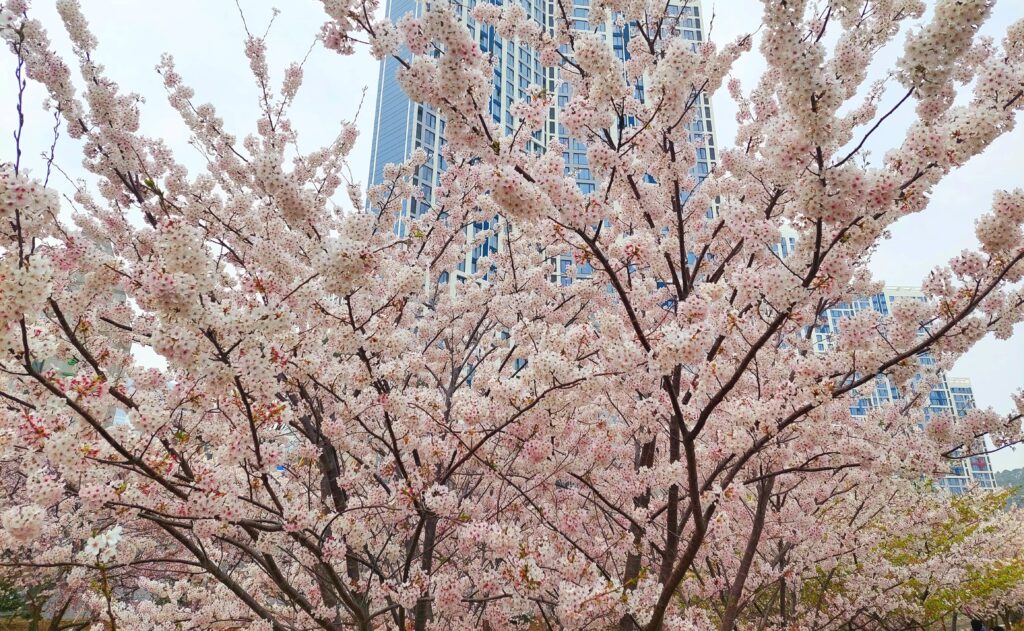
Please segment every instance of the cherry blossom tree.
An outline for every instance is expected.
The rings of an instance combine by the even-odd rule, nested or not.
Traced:
[[[923,574],[945,589],[962,579],[941,570],[978,563],[1020,563],[1020,516],[993,517],[945,557],[900,558],[900,536],[930,533],[957,507],[927,484],[988,436],[996,448],[1020,441],[1024,394],[1009,417],[987,409],[921,424],[929,390],[956,359],[989,333],[1005,339],[1024,316],[1024,190],[1000,192],[977,224],[978,249],[965,251],[921,280],[929,301],[899,301],[887,315],[866,312],[848,319],[816,350],[814,332],[828,308],[880,290],[865,264],[873,247],[903,215],[928,211],[929,194],[941,179],[1011,129],[1024,103],[1024,20],[997,42],[975,35],[992,8],[990,0],[939,0],[927,21],[922,0],[765,1],[759,44],[769,69],[749,92],[727,77],[755,37],[691,48],[667,3],[593,0],[590,20],[609,19],[631,34],[624,64],[599,34],[573,30],[565,0],[555,25],[542,27],[517,6],[437,4],[396,24],[377,20],[374,0],[326,0],[322,44],[344,55],[362,47],[400,61],[402,87],[446,119],[446,171],[427,212],[409,218],[403,209],[423,195],[411,179],[427,156],[419,150],[364,194],[344,168],[358,131],[347,123],[317,150],[300,150],[290,107],[303,82],[303,63],[290,65],[276,88],[262,36],[249,35],[244,48],[261,101],[253,133],[234,137],[212,105],[200,103],[167,55],[158,66],[170,101],[206,159],[203,171],[191,174],[161,140],[140,133],[141,98],[112,82],[99,62],[103,52],[74,0],[56,2],[75,53],[60,58],[25,0],[4,0],[0,28],[23,78],[42,85],[68,136],[82,142],[89,181],[76,184],[63,201],[49,181],[29,172],[19,147],[0,173],[0,315],[2,319],[0,454],[5,482],[0,507],[0,562],[8,569],[50,571],[100,626],[111,629],[523,629],[873,628],[888,614],[922,625],[932,622],[913,592]],[[516,107],[516,130],[508,135],[487,114],[493,63],[462,26],[469,16],[532,48],[571,90],[559,121],[585,145],[599,190],[583,194],[554,142],[539,154],[529,140],[545,123],[553,95],[539,86]],[[687,129],[699,102],[724,86],[741,106],[738,138],[705,180],[690,174],[701,142]],[[914,107],[915,123],[880,161],[863,150],[895,111]],[[875,53],[909,29],[902,55],[885,82],[866,84]],[[448,283],[446,272],[492,235],[500,244],[464,283]],[[902,392],[900,399],[855,417],[850,406],[882,377]],[[558,256],[574,257],[568,286],[549,282]],[[795,252],[782,259],[772,249],[785,230],[797,233]],[[143,364],[131,348],[148,347],[167,363],[164,369]],[[895,105],[882,109],[886,89],[900,91]],[[1021,594],[1010,584],[989,602]],[[498,217],[489,231],[467,229]]]
[[[765,619],[777,614],[785,624],[802,628],[880,628],[919,629],[949,628],[961,611],[978,615],[999,612],[1006,602],[1019,604],[1019,589],[1024,587],[1024,559],[1021,555],[1021,513],[1004,511],[1006,493],[960,496],[951,501],[935,494],[928,486],[878,485],[858,484],[847,477],[837,488],[813,488],[814,498],[799,487],[771,498],[759,547],[768,553],[750,568],[737,604],[723,596],[722,581],[731,579],[735,542],[726,542],[722,551],[708,549],[704,566],[694,571],[695,587],[703,590],[704,608],[714,610],[719,620],[733,607],[738,609],[745,627],[763,628]]]

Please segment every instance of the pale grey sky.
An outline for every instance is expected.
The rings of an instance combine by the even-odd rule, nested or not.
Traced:
[[[231,132],[243,136],[258,116],[257,95],[243,52],[244,31],[234,0],[177,0],[168,3],[149,0],[81,0],[82,8],[100,42],[97,58],[123,89],[137,92],[146,97],[142,120],[143,133],[163,138],[187,166],[200,167],[202,158],[188,144],[188,133],[166,102],[161,80],[154,69],[164,51],[174,55],[182,78],[196,90],[196,102],[213,102]],[[872,268],[876,277],[894,285],[919,285],[929,270],[965,248],[976,246],[972,223],[989,207],[993,190],[1022,186],[1024,127],[1020,127],[945,180],[936,190],[928,211],[900,221],[873,257]],[[292,111],[304,150],[333,139],[340,121],[355,118],[362,132],[350,162],[355,180],[366,183],[378,65],[366,52],[342,57],[317,46],[306,64],[306,83]],[[957,364],[951,375],[971,378],[978,404],[1010,412],[1010,394],[1024,384],[1024,327],[1018,326],[1015,340],[985,339]],[[324,19],[320,2],[308,0],[241,0],[251,30],[262,33],[275,5],[282,9],[267,40],[272,71],[304,56]],[[721,43],[758,28],[762,4],[757,0],[703,0],[705,12],[716,11],[712,39]],[[23,163],[41,173],[43,163],[38,155],[50,146],[52,119],[41,110],[42,90],[30,83],[27,95]],[[0,59],[0,128],[5,130],[2,156],[11,157],[15,88],[12,58],[6,51]],[[724,92],[714,99],[718,145],[731,146],[735,133],[735,107]],[[1024,16],[1024,1],[998,0],[994,15],[982,32],[1000,38],[1007,25]],[[71,51],[51,0],[35,0],[34,13],[43,19],[58,50]],[[888,120],[870,146],[878,158],[901,138],[910,118],[906,115]],[[755,48],[738,63],[734,73],[749,91],[765,64]],[[58,164],[75,177],[81,176],[79,148],[63,136],[58,147]],[[1024,466],[1024,448],[994,454],[992,463],[997,470]],[[898,45],[884,51],[871,73],[878,78],[898,55]],[[55,174],[57,187],[67,189],[61,177]]]

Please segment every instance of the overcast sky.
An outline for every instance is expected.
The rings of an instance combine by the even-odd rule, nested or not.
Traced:
[[[123,89],[138,92],[147,99],[142,116],[143,133],[163,138],[185,164],[197,168],[203,163],[188,143],[188,133],[166,101],[162,83],[154,69],[162,53],[171,52],[186,83],[196,89],[196,101],[215,104],[229,131],[241,137],[251,130],[258,115],[257,96],[243,51],[244,30],[234,0],[80,0],[100,44],[97,58]],[[946,179],[935,191],[929,208],[923,213],[900,220],[871,260],[875,277],[892,285],[918,286],[929,271],[963,249],[977,247],[973,226],[977,217],[989,208],[993,190],[1022,186],[1024,126],[1020,126]],[[335,137],[339,122],[355,118],[362,132],[350,162],[355,180],[365,183],[368,167],[378,64],[365,52],[346,58],[316,46],[306,65],[306,82],[292,112],[300,132],[300,145],[306,151]],[[1018,326],[1016,338],[1006,342],[987,338],[958,362],[951,376],[971,378],[979,406],[991,406],[1002,413],[1012,410],[1010,394],[1024,384],[1024,326]],[[282,9],[267,40],[272,71],[304,56],[323,21],[322,5],[314,0],[241,0],[251,30],[263,32],[276,3]],[[706,14],[716,11],[712,39],[721,43],[757,29],[761,9],[759,0],[703,0]],[[42,161],[38,156],[52,143],[52,119],[41,107],[44,95],[37,85],[30,84],[26,99],[25,164],[41,173]],[[12,57],[5,53],[0,60],[0,128],[14,129],[14,86]],[[1000,39],[1008,24],[1024,17],[1024,1],[1000,0],[982,33]],[[714,100],[718,145],[731,146],[735,133],[735,107],[724,92]],[[910,120],[907,114],[889,119],[869,145],[877,159],[901,138]],[[70,52],[66,36],[50,0],[35,0],[34,13],[43,19],[58,50]],[[741,60],[733,73],[749,91],[765,65],[756,50]],[[81,175],[79,148],[64,136],[58,146],[57,163],[75,178]],[[993,465],[998,470],[1024,466],[1024,448],[994,454]],[[902,33],[894,46],[881,54],[870,74],[879,78],[898,56]],[[0,156],[11,159],[13,142],[5,132]],[[894,88],[881,107],[900,97]],[[58,173],[57,187],[67,188]]]

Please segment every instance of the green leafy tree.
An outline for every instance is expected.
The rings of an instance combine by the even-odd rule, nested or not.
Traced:
[[[1008,500],[1009,504],[1019,507],[1024,507],[1024,467],[1006,471],[995,472],[995,477],[996,483],[1001,487],[1008,490],[1010,493]]]

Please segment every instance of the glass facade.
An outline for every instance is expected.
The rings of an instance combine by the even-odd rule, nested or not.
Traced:
[[[842,325],[842,320],[865,310],[872,310],[887,316],[893,304],[900,300],[928,300],[917,288],[889,287],[882,293],[848,303],[840,304],[826,312],[821,323],[814,332],[814,342],[816,350],[825,352]],[[928,392],[928,404],[924,411],[923,424],[934,415],[945,414],[959,418],[975,407],[973,392],[969,380],[954,378],[942,374],[939,383]],[[989,455],[980,455],[951,462],[949,475],[939,480],[939,485],[954,494],[961,494],[973,486],[985,489],[995,489]],[[866,415],[871,408],[882,404],[904,400],[906,395],[898,390],[886,376],[880,376],[875,379],[873,387],[866,386],[858,392],[859,397],[851,407],[851,413],[857,416]],[[934,364],[934,358],[925,353],[918,357],[919,364],[926,366]]]
[[[390,57],[381,62],[373,136],[369,182],[371,186],[382,182],[385,164],[403,162],[419,147],[426,152],[428,158],[413,181],[424,192],[421,199],[407,203],[395,228],[400,236],[405,236],[406,226],[402,218],[418,216],[430,209],[441,175],[448,168],[440,152],[445,142],[445,121],[442,115],[429,106],[411,100],[403,91],[397,79],[400,64]],[[530,86],[535,85],[554,91],[554,70],[542,67],[538,55],[529,47],[505,40],[496,34],[494,27],[478,23],[469,15],[477,0],[464,0],[450,3],[484,53],[489,53],[493,61],[492,93],[488,109],[493,120],[508,134],[512,133],[517,122],[510,111],[514,102],[526,99]],[[388,0],[386,10],[389,19],[396,21],[407,14],[420,15],[428,4],[421,0]],[[483,244],[473,249],[452,273],[457,277],[476,270],[476,259],[496,250],[497,238],[490,238]],[[531,19],[546,25],[554,6],[546,0],[519,0]],[[537,152],[543,150],[553,129],[555,112],[553,108],[544,129],[534,133],[532,143]],[[470,230],[484,230],[492,228],[487,221]]]
[[[569,85],[558,85],[558,68],[543,67],[535,50],[516,42],[504,41],[492,27],[477,23],[470,15],[478,0],[455,0],[451,4],[483,51],[490,54],[493,61],[493,89],[488,109],[493,120],[507,134],[513,133],[517,122],[511,111],[513,103],[527,98],[531,84],[557,95],[542,129],[533,134],[532,145],[539,153],[556,140],[562,144],[566,173],[573,174],[583,193],[595,193],[597,183],[588,165],[585,143],[571,136],[559,122],[559,112],[571,98]],[[424,193],[420,200],[407,203],[395,228],[402,237],[407,229],[403,217],[417,216],[430,208],[435,190],[446,165],[440,154],[444,141],[444,118],[430,107],[413,101],[402,90],[396,77],[400,64],[392,58],[381,63],[376,105],[369,183],[373,185],[382,182],[384,164],[404,162],[416,148],[422,148],[429,157],[414,180]],[[716,164],[716,147],[713,135],[714,126],[709,97],[702,95],[696,119],[689,127],[693,140],[700,141],[693,176],[702,180]],[[573,0],[571,18],[574,29],[591,31],[610,37],[617,57],[628,60],[629,29],[618,26],[611,20],[593,25],[589,19],[589,0]],[[698,1],[670,0],[669,13],[681,16],[675,26],[666,26],[672,33],[693,41],[694,49],[703,41],[703,15]],[[511,0],[519,2],[529,17],[550,30],[561,17],[556,5],[548,0]],[[442,280],[475,272],[477,259],[497,249],[497,237],[490,237],[484,243],[473,248],[455,269],[442,275]],[[426,6],[425,0],[388,0],[386,11],[388,18],[394,21],[409,13],[420,15]],[[567,284],[572,282],[567,270],[573,266],[571,254],[551,258],[553,283]],[[587,265],[575,269],[576,277],[586,277],[592,272]],[[494,226],[478,225],[466,232],[468,240],[476,230],[485,230]],[[643,98],[643,84],[636,87],[638,97]],[[484,0],[500,6],[505,0]]]
[[[493,62],[493,89],[488,108],[493,121],[511,135],[517,123],[510,109],[516,101],[526,99],[531,85],[537,85],[557,95],[543,128],[533,134],[532,147],[541,152],[556,140],[562,145],[565,173],[573,175],[583,193],[595,193],[598,183],[589,167],[585,143],[571,136],[559,122],[559,113],[571,100],[570,86],[558,81],[558,68],[543,67],[535,51],[516,42],[504,41],[491,26],[481,25],[469,15],[478,0],[455,0],[451,4],[483,51],[491,55]],[[392,58],[382,61],[377,96],[369,184],[381,183],[384,164],[404,162],[416,148],[423,148],[429,157],[414,179],[424,196],[402,210],[402,217],[417,216],[430,208],[435,190],[446,165],[440,153],[445,141],[445,118],[430,107],[411,100],[400,88],[396,74],[400,64]],[[883,293],[829,309],[813,337],[816,350],[825,351],[843,319],[868,308],[887,316],[895,299],[926,300],[917,289],[889,288]],[[712,112],[708,95],[701,95],[695,119],[688,127],[693,141],[698,145],[693,177],[699,182],[711,172],[717,161]],[[923,424],[933,414],[946,413],[961,417],[975,405],[969,381],[942,376],[940,383],[931,390]],[[988,455],[952,461],[949,474],[939,484],[953,493],[962,493],[972,486],[995,488]],[[627,61],[630,30],[610,20],[596,24],[590,21],[590,0],[572,0],[571,20],[575,30],[595,32],[609,38],[619,60]],[[680,17],[677,22],[665,24],[671,34],[692,41],[694,49],[703,41],[704,16],[699,1],[670,0],[669,12]],[[850,411],[855,415],[865,415],[874,406],[900,400],[904,395],[885,377],[877,378],[873,387],[863,390]],[[552,282],[568,286],[574,278],[587,278],[594,272],[587,263],[576,263],[568,251],[550,259]],[[455,269],[440,273],[441,283],[476,272],[478,259],[498,249],[498,236],[493,235],[471,249]],[[547,0],[510,0],[520,2],[529,17],[550,30],[561,16],[555,4]],[[388,0],[385,12],[394,22],[407,13],[421,14],[426,0]],[[782,239],[771,249],[783,259],[793,252],[797,238],[786,230]],[[478,223],[466,231],[468,240],[478,231],[493,229],[491,221]],[[922,365],[934,364],[934,360],[926,354],[918,358]],[[395,231],[404,236],[406,227],[400,218]],[[638,99],[644,96],[643,83],[636,85]],[[506,0],[487,0],[499,5]],[[716,210],[707,209],[709,218]]]

